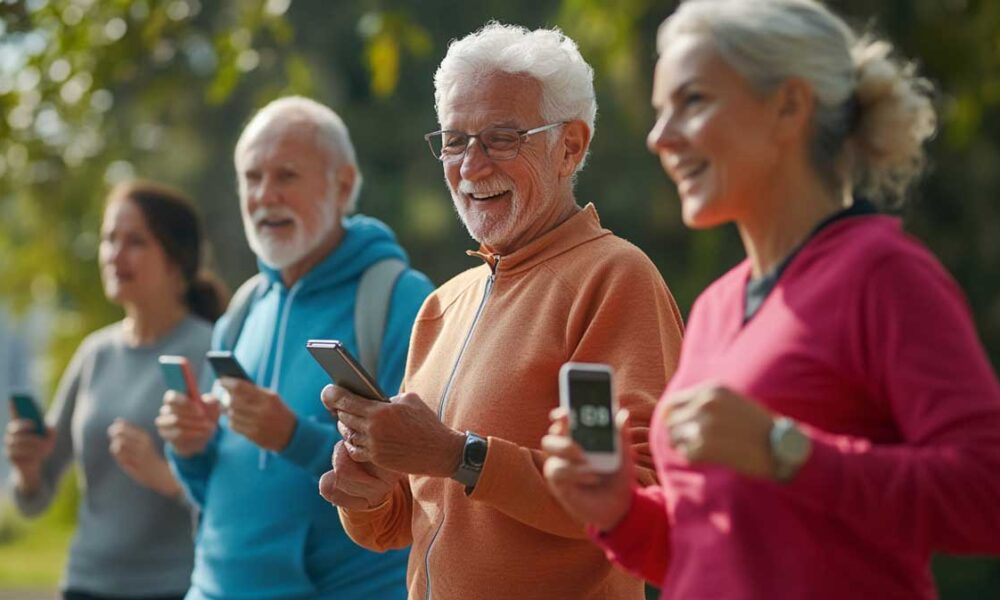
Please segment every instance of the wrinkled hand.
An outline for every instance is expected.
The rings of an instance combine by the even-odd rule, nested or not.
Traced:
[[[107,430],[110,442],[109,449],[112,456],[125,473],[141,485],[151,489],[162,495],[170,497],[178,495],[181,489],[164,458],[160,454],[152,437],[143,429],[135,426],[118,417]]]
[[[594,472],[589,465],[583,450],[572,438],[569,431],[568,414],[564,408],[556,408],[549,414],[553,421],[547,434],[542,440],[542,449],[549,454],[544,464],[543,472],[554,496],[574,519],[584,524],[592,524],[602,531],[610,531],[625,517],[631,506],[631,488],[635,477],[633,461],[631,455],[631,436],[628,424],[628,412],[623,409],[616,415],[622,464],[616,472],[607,474]]]
[[[761,478],[775,478],[775,466],[770,452],[769,435],[773,422],[772,415],[761,405],[718,384],[709,383],[671,394],[665,400],[670,406],[666,419],[672,447],[692,464],[711,464],[724,466],[745,475]]]
[[[172,445],[176,454],[184,459],[202,453],[217,430],[221,406],[217,399],[211,394],[201,395],[202,402],[193,402],[184,394],[171,390],[166,393],[155,423],[161,438]]]
[[[319,491],[321,496],[330,503],[350,510],[362,510],[372,508],[386,501],[391,494],[394,487],[401,478],[401,474],[378,467],[370,462],[358,462],[351,458],[343,440],[335,445],[331,460],[332,469],[322,476],[319,483]]]
[[[274,451],[281,451],[287,446],[295,430],[297,418],[277,394],[244,380],[226,377],[219,379],[219,383],[231,394],[228,409],[230,429],[241,434],[262,448]]]
[[[24,495],[33,495],[41,486],[41,471],[44,460],[52,453],[55,443],[55,436],[53,430],[47,427],[44,435],[38,435],[35,431],[33,421],[15,418],[8,423],[4,437],[5,453],[14,469],[14,485]],[[16,412],[11,413],[16,416]]]
[[[328,385],[322,390],[321,398],[325,406],[339,422],[338,427],[344,439],[344,444],[351,458],[360,462],[372,462],[380,467],[401,473],[449,477],[457,470],[464,447],[465,435],[444,425],[433,411],[413,392],[393,397],[389,403],[373,401],[353,394],[347,390],[333,385]]]

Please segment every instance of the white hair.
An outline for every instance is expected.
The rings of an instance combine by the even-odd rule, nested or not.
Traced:
[[[443,102],[457,83],[481,78],[492,73],[523,74],[535,79],[541,86],[540,114],[547,123],[571,120],[582,120],[588,126],[592,140],[597,107],[593,83],[593,69],[583,58],[575,42],[557,29],[539,29],[532,31],[520,26],[502,24],[494,21],[487,24],[479,30],[449,44],[448,51],[435,74],[435,107],[440,118]],[[577,172],[583,167],[586,155],[577,166]]]
[[[789,78],[798,78],[811,85],[816,101],[811,159],[820,173],[838,185],[846,185],[871,199],[891,203],[901,201],[909,185],[922,173],[925,162],[923,143],[935,133],[936,117],[932,102],[933,85],[916,75],[913,64],[893,59],[891,44],[868,37],[859,39],[848,25],[817,0],[686,0],[660,27],[657,46],[661,55],[675,37],[685,34],[706,34],[712,39],[722,59],[744,77],[759,93],[769,93]]]
[[[270,125],[281,118],[285,123],[300,122],[309,123],[315,127],[315,145],[325,152],[328,171],[328,180],[331,184],[335,181],[336,170],[340,165],[337,158],[354,167],[356,174],[345,211],[349,213],[355,209],[363,180],[349,132],[342,119],[330,108],[311,99],[300,96],[287,96],[272,101],[258,111],[242,131],[234,152],[234,163],[238,161],[245,148],[254,140]]]

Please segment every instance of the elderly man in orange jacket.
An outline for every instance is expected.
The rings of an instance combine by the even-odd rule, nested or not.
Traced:
[[[574,196],[574,177],[584,162],[592,136],[596,108],[591,67],[583,60],[574,42],[555,30],[529,30],[493,23],[451,45],[435,77],[437,111],[442,130],[427,135],[433,154],[442,162],[446,181],[461,219],[480,247],[469,255],[483,263],[451,279],[426,300],[414,325],[402,394],[385,403],[371,402],[332,385],[323,391],[323,402],[337,416],[344,439],[334,450],[333,467],[319,484],[324,497],[338,506],[347,533],[359,544],[376,551],[412,545],[407,577],[410,598],[642,598],[643,583],[612,567],[552,495],[541,472],[545,456],[538,447],[558,403],[558,371],[565,361],[608,363],[614,369],[620,405],[631,412],[633,452],[642,480],[653,481],[645,435],[653,406],[677,364],[682,332],[680,312],[656,268],[640,250],[602,227],[593,204],[580,208]]]

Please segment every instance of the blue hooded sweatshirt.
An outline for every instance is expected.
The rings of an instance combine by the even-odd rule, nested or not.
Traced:
[[[228,419],[223,415],[216,435],[202,454],[184,460],[168,452],[188,496],[201,509],[190,600],[336,598],[340,600],[405,598],[406,550],[376,554],[354,544],[343,531],[336,509],[318,495],[318,478],[329,469],[332,449],[340,437],[333,420],[320,401],[320,390],[331,380],[305,349],[308,338],[340,339],[357,356],[354,322],[356,290],[360,276],[369,265],[388,256],[408,260],[387,226],[372,218],[356,216],[344,220],[345,234],[337,248],[290,288],[283,284],[279,272],[261,265],[270,287],[253,303],[235,348],[235,356],[258,386],[276,391],[298,418],[290,443],[279,453],[265,451],[228,427]],[[399,278],[392,293],[379,362],[378,383],[388,394],[400,390],[412,325],[421,304],[434,287],[423,274],[407,268]],[[213,347],[218,349],[225,326],[225,316],[214,330]]]

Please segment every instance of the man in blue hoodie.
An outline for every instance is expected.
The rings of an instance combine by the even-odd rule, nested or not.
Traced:
[[[158,425],[174,467],[189,497],[201,510],[190,599],[249,598],[260,599],[335,598],[340,599],[405,598],[406,551],[376,554],[356,546],[344,533],[336,511],[316,493],[319,477],[328,469],[332,449],[341,436],[318,396],[329,378],[304,348],[308,338],[339,338],[357,356],[356,305],[359,283],[367,268],[388,258],[408,260],[387,225],[366,216],[351,216],[361,183],[353,146],[342,120],[327,107],[299,96],[273,101],[255,115],[240,137],[235,152],[242,215],[249,244],[259,259],[260,273],[244,318],[235,308],[217,323],[212,346],[229,346],[253,382],[222,378],[229,405],[221,409],[215,395],[205,394],[203,407],[171,391],[165,398]],[[377,382],[390,394],[398,390],[403,373],[412,323],[432,285],[424,275],[406,267],[391,286],[377,366]],[[235,344],[228,333],[238,328]]]

